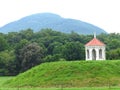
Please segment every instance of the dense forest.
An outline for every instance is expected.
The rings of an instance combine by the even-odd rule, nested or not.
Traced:
[[[0,76],[7,75],[16,75],[29,69],[35,66],[45,62],[61,61],[64,60],[68,61],[83,60],[85,59],[85,54],[84,45],[93,38],[93,35],[81,35],[74,32],[72,32],[69,34],[67,34],[51,30],[52,29],[42,29],[41,31],[37,32],[33,32],[33,30],[32,29],[28,29],[26,30],[22,30],[19,32],[10,32],[6,34],[2,33],[0,33]],[[107,34],[101,33],[103,34],[97,35],[97,38],[102,41],[106,44],[106,48],[107,60],[111,60],[120,59],[120,34],[118,33],[113,33]]]

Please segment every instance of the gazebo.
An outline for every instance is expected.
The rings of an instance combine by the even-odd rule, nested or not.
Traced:
[[[85,48],[86,60],[105,60],[106,58],[105,51],[106,53],[105,49],[106,45],[95,37],[97,36],[95,35],[94,34],[94,38],[86,44],[85,43]]]

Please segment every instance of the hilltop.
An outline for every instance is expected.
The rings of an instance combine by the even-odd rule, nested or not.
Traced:
[[[46,63],[39,65],[25,72],[20,74],[14,78],[4,83],[4,86],[17,87],[53,87],[58,87],[62,85],[64,86],[62,87],[80,87],[95,86],[93,87],[102,86],[110,86],[108,85],[114,86],[118,86],[120,82],[120,64],[119,66],[120,61],[118,60],[113,61],[107,60],[109,61],[68,61],[62,61],[58,62]]]
[[[53,29],[54,30],[66,33],[69,33],[73,31],[80,34],[93,34],[93,32],[96,32],[98,34],[102,33],[106,33],[106,31],[94,25],[90,24],[89,23],[78,20],[68,18],[64,18],[58,15],[51,13],[37,13],[39,14],[35,14],[24,17],[19,20],[11,22],[7,24],[0,28],[0,32],[4,33],[20,31],[20,30],[24,30],[30,28],[34,30],[36,32],[42,29],[49,28]]]

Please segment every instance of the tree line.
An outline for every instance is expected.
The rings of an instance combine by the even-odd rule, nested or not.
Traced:
[[[1,76],[6,75],[16,75],[29,69],[35,66],[45,62],[50,62],[66,60],[67,61],[84,60],[85,58],[85,49],[84,45],[93,38],[93,35],[81,35],[74,32],[72,32],[68,34],[55,31],[54,31],[51,29],[43,29],[38,32],[33,32],[33,30],[31,29],[25,29],[27,30],[22,30],[19,32],[10,32],[6,34],[2,33],[0,33],[0,74]],[[103,33],[99,35],[97,35],[97,38],[102,41],[106,44],[106,49],[107,59],[110,60],[120,59],[120,34],[118,33],[113,33],[107,34]]]

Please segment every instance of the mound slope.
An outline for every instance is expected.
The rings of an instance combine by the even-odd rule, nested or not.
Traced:
[[[29,70],[28,71],[21,74],[20,74],[14,78],[4,83],[5,86],[18,87],[30,87],[28,86],[35,87],[58,87],[62,85],[62,86],[67,87],[79,87],[96,86],[107,86],[109,85],[114,86],[118,86],[120,82],[120,64],[119,66],[120,61],[76,61],[72,62],[63,61],[59,62],[45,63],[35,67]]]

